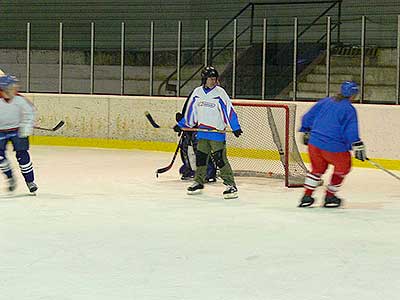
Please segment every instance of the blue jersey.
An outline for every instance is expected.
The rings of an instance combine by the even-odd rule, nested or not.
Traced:
[[[309,143],[323,150],[331,152],[343,152],[351,150],[352,143],[360,141],[357,114],[355,109],[348,98],[337,100],[333,97],[327,97],[317,102],[302,118],[302,126],[299,132],[311,132]]]

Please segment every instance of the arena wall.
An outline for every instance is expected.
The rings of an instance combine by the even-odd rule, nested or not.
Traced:
[[[37,122],[43,127],[53,127],[60,119],[66,122],[63,128],[55,132],[49,132],[36,130],[31,143],[38,145],[53,145],[132,149],[138,149],[162,151],[172,151],[176,148],[177,136],[172,130],[166,127],[173,125],[175,112],[180,110],[185,99],[168,97],[119,96],[56,94],[26,94],[34,103],[38,111]],[[360,134],[367,147],[367,155],[379,162],[389,169],[400,170],[400,133],[397,129],[400,121],[400,106],[355,104],[357,109],[360,123]],[[286,102],[291,104],[295,103],[297,108],[296,123],[295,128],[299,128],[301,117],[313,103],[297,102]],[[145,111],[150,111],[159,124],[167,128],[153,129],[144,116]],[[302,154],[307,162],[306,148],[301,143],[301,134],[296,134],[297,143]],[[367,163],[355,161],[355,165],[359,167],[372,167]]]

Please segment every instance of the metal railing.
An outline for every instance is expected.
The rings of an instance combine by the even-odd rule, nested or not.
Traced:
[[[293,27],[293,39],[280,48],[274,56],[277,60],[281,56],[286,55],[289,48],[293,44],[293,58],[290,70],[292,74],[291,79],[291,100],[297,100],[298,84],[298,40],[315,26],[326,26],[326,30],[316,42],[320,43],[326,38],[325,53],[325,95],[329,95],[331,88],[331,64],[332,32],[336,29],[336,46],[341,44],[340,26],[344,23],[338,19],[334,22],[330,16],[326,17],[326,22],[323,22],[323,16],[338,4],[338,12],[337,19],[341,16],[340,9],[341,1],[321,1],[318,3],[328,3],[332,4],[308,24],[303,24],[304,28],[299,32],[299,19],[294,17],[292,25]],[[248,32],[250,42],[255,42],[255,28],[260,26],[256,24],[255,9],[257,5],[267,5],[262,3],[250,3],[234,16],[239,16],[251,9],[251,20],[250,25],[238,30],[238,19],[234,17],[212,35],[209,34],[209,21],[205,20],[205,40],[203,45],[191,54],[193,55],[204,53],[204,65],[211,63],[217,57],[226,50],[232,47],[232,96],[235,97],[237,92],[236,88],[237,64],[238,57],[237,48],[237,40]],[[368,18],[362,16],[360,24],[360,71],[359,75],[360,91],[359,103],[374,100],[378,103],[380,99],[366,99],[366,78],[368,74],[368,61],[366,55],[368,48],[367,38],[368,28]],[[203,66],[198,67],[190,76],[183,78],[180,73],[182,68],[190,62],[192,58],[182,61],[182,22],[178,21],[177,55],[176,70],[162,82],[166,86],[173,76],[177,75],[176,93],[179,97],[183,87],[196,76]],[[395,61],[391,70],[391,82],[392,104],[400,104],[400,14],[393,22],[397,23],[396,29],[392,28],[396,38],[396,48]],[[267,18],[262,18],[262,66],[257,78],[261,78],[261,86],[259,96],[262,100],[266,98],[266,81],[269,70],[267,68],[267,58],[271,59],[271,55],[267,51],[268,38],[267,33],[268,28],[272,26],[288,26],[284,24],[267,24]],[[58,84],[58,93],[64,93],[64,28],[63,23],[59,23]],[[31,69],[32,58],[31,23],[26,24],[26,92],[32,92],[31,86],[32,82]],[[126,78],[125,69],[125,53],[126,49],[125,38],[126,27],[124,21],[121,26],[120,57],[120,94],[125,95],[125,82]],[[94,71],[95,63],[94,57],[95,53],[95,25],[92,21],[90,25],[90,74],[89,93],[93,95],[96,91]],[[149,79],[149,90],[148,95],[153,96],[154,80],[154,21],[150,23]],[[217,36],[232,24],[234,29],[232,39],[217,48],[213,45]],[[296,4],[309,4],[317,2],[296,2]],[[278,5],[278,3],[269,3],[269,5]],[[367,83],[367,94],[369,88]],[[289,2],[280,3],[281,5]],[[393,71],[395,66],[395,74]]]
[[[196,55],[202,52],[205,52],[205,65],[212,64],[213,60],[218,57],[221,53],[233,44],[235,39],[241,36],[249,30],[249,45],[253,43],[254,28],[261,26],[256,24],[255,23],[255,11],[257,7],[279,6],[290,5],[307,5],[328,4],[332,4],[324,10],[298,34],[297,39],[304,35],[307,32],[324,16],[337,6],[337,22],[334,26],[337,30],[336,44],[340,44],[340,38],[341,10],[342,0],[329,0],[325,1],[312,1],[290,2],[277,2],[255,3],[249,3],[244,7],[234,16],[230,19],[208,39],[208,29],[209,23],[206,19],[205,34],[206,38],[204,43],[191,55]],[[228,27],[238,20],[239,17],[245,14],[249,10],[251,11],[250,24],[241,31],[240,34],[234,33],[232,40],[219,49],[217,53],[214,53],[214,40]],[[177,96],[181,96],[177,91],[182,89],[187,83],[199,73],[202,68],[198,68],[186,81],[180,84],[180,80],[175,86],[168,83],[176,74],[180,72],[177,67],[161,84],[158,89],[158,94],[160,94],[163,87],[165,86],[173,89]],[[283,54],[289,45],[295,41],[291,41],[287,45],[277,56],[278,57]],[[191,62],[191,59],[188,59],[180,65],[180,69]],[[235,74],[233,71],[232,78],[235,78]],[[232,88],[234,91],[235,87],[233,84]],[[209,50],[207,45],[211,45]],[[236,51],[234,49],[234,55],[236,55]],[[318,40],[321,40],[325,37],[322,37]],[[281,27],[285,25],[277,25]]]

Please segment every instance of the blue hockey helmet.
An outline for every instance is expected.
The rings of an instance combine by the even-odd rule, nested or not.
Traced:
[[[356,82],[352,81],[346,81],[342,83],[341,88],[341,95],[343,95],[345,97],[350,97],[359,93],[359,88]]]
[[[5,76],[0,76],[0,90],[6,90],[10,88],[13,85],[18,82],[18,80],[15,76],[7,75],[3,75]]]

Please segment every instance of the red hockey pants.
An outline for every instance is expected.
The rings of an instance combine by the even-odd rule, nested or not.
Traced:
[[[338,190],[345,176],[350,172],[351,168],[351,155],[349,151],[343,152],[331,152],[323,150],[310,144],[308,146],[309,155],[311,163],[312,170],[311,171],[311,175],[320,178],[322,174],[324,174],[330,164],[334,166],[334,171],[327,189],[327,195],[331,195],[335,194]],[[305,194],[312,195],[313,190],[305,186]]]

